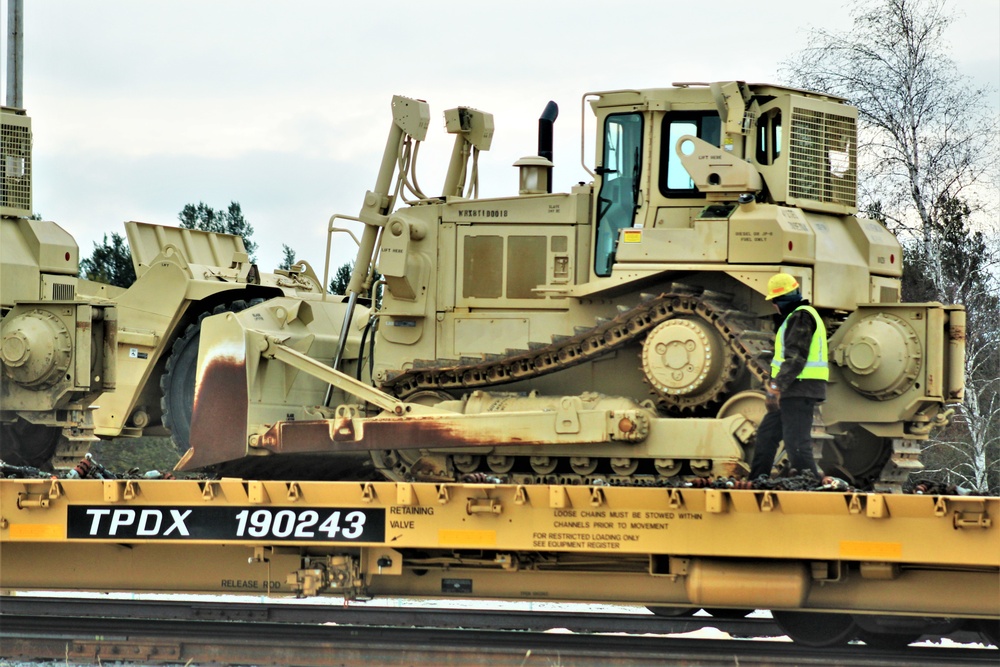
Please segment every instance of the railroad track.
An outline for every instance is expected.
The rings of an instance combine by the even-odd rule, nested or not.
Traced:
[[[769,619],[662,618],[639,614],[585,614],[401,608],[344,608],[321,605],[123,601],[4,597],[0,603],[0,665],[9,660],[59,660],[71,664],[119,662],[148,664],[173,663],[341,665],[403,664],[414,665],[630,665],[663,664],[667,655],[671,662],[695,665],[733,664],[860,665],[996,665],[996,650],[912,646],[902,651],[877,650],[859,645],[818,651],[778,641],[713,640],[652,636],[693,630],[705,626],[722,627],[735,636],[765,636],[779,634]]]
[[[310,624],[335,623],[340,625],[445,628],[473,628],[485,630],[526,630],[542,632],[557,629],[580,633],[671,634],[688,632],[710,626],[740,637],[777,637],[784,634],[770,618],[715,618],[703,616],[661,617],[638,611],[634,613],[590,613],[522,611],[488,611],[473,609],[369,606],[355,603],[351,605],[241,602],[203,602],[148,600],[121,600],[98,598],[57,598],[24,596],[0,598],[0,618],[32,616],[40,617],[121,618],[156,620]]]

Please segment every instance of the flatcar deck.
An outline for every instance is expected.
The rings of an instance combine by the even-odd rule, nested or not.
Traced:
[[[26,480],[0,479],[0,588],[7,590],[66,590],[231,593],[308,596],[535,599],[692,607],[733,607],[979,618],[1000,618],[1000,498],[859,493],[467,484],[155,480]]]

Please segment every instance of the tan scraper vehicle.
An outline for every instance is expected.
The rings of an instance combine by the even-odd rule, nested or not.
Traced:
[[[31,219],[31,124],[22,110],[2,108],[2,193],[0,197],[0,280],[2,388],[0,392],[0,458],[8,464],[64,467],[74,465],[96,437],[163,435],[171,431],[178,444],[188,446],[200,323],[207,314],[236,311],[268,298],[320,293],[319,281],[306,263],[278,274],[261,274],[250,262],[240,237],[132,222],[125,225],[138,280],[127,290],[79,278],[79,249],[73,238],[56,223]]]

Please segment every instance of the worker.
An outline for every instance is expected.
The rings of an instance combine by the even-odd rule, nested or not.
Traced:
[[[828,346],[825,326],[817,311],[802,296],[799,284],[793,276],[781,272],[769,278],[766,298],[777,308],[774,354],[771,365],[771,378],[765,382],[767,412],[758,427],[749,479],[770,475],[779,443],[782,439],[792,468],[802,474],[809,472],[820,478],[812,449],[811,430],[814,407],[826,399],[826,384],[829,378],[828,359]]]

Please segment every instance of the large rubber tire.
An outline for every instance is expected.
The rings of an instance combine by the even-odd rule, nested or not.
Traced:
[[[818,613],[783,611],[773,611],[772,614],[775,621],[779,626],[795,643],[811,647],[820,648],[844,645],[856,637],[859,629],[850,614]]]
[[[190,433],[193,410],[197,363],[202,321],[208,316],[231,312],[239,312],[251,306],[261,303],[263,299],[255,299],[250,301],[238,300],[216,306],[210,311],[202,312],[174,342],[163,373],[160,380],[162,418],[164,426],[170,430],[172,440],[183,454],[190,446]]]
[[[18,417],[15,422],[0,424],[0,459],[9,464],[19,466],[29,466],[51,471],[51,460],[62,434],[61,427],[33,424]]]

